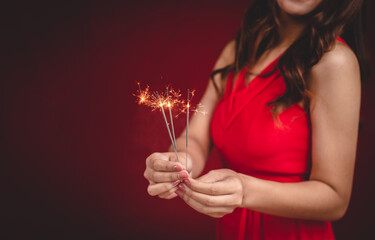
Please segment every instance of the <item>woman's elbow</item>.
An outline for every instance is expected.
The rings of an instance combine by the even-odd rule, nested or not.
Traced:
[[[331,221],[336,221],[341,219],[342,218],[343,218],[347,211],[349,204],[349,199],[340,199],[335,205],[332,210],[330,214],[326,217],[329,218],[324,220]]]

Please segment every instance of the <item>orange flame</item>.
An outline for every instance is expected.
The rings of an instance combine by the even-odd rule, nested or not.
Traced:
[[[138,89],[134,95],[137,99],[137,103],[140,105],[144,105],[148,107],[153,111],[160,110],[160,107],[166,106],[172,109],[176,112],[175,117],[177,117],[181,114],[187,112],[187,110],[197,113],[206,114],[206,111],[204,111],[203,105],[199,104],[194,107],[191,106],[190,102],[194,95],[196,90],[190,91],[191,96],[189,102],[185,101],[186,100],[181,99],[182,95],[180,90],[175,90],[171,88],[168,88],[168,93],[164,92],[160,92],[159,95],[160,98],[157,97],[156,93],[150,93],[150,87],[147,85],[145,89],[142,89],[139,82],[137,81]]]

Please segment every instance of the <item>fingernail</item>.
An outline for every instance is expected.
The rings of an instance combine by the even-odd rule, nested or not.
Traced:
[[[183,179],[184,179],[188,178],[188,174],[186,172],[182,172],[178,174],[178,178]]]
[[[176,165],[172,168],[176,171],[181,171],[182,170],[181,166],[177,165]]]
[[[173,182],[173,186],[175,187],[176,186],[180,183],[180,180],[176,180],[178,181]]]
[[[181,190],[176,190],[175,192],[181,199],[183,196],[183,192],[179,191]]]
[[[178,187],[180,190],[184,192],[185,191],[185,187],[181,184],[179,184]]]
[[[184,183],[189,186],[191,185],[191,183],[188,179],[184,179]]]

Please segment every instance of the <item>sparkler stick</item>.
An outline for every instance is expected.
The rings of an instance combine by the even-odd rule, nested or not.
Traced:
[[[171,107],[171,103],[169,99],[168,86],[166,89],[166,93],[167,97],[169,110],[171,125],[173,139],[173,143],[176,149],[177,149],[176,145],[176,141],[174,129],[173,119],[171,109],[172,105]]]
[[[190,108],[189,97],[190,91],[188,88],[187,93],[187,106],[186,110],[187,112],[186,127],[186,166],[187,168],[187,163],[188,147],[188,138],[189,122],[189,106]]]
[[[163,104],[161,100],[160,96],[156,90],[156,94],[160,102],[160,107],[165,121],[168,132],[174,149],[178,163],[179,161],[179,159],[178,158],[176,146],[173,140],[170,129],[169,128],[167,119],[163,108]]]

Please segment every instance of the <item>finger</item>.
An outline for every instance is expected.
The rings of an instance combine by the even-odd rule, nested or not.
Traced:
[[[146,165],[149,166],[150,162],[154,159],[165,160],[165,161],[169,161],[169,155],[171,154],[167,153],[152,153],[151,155],[147,157],[146,161]]]
[[[233,183],[233,181],[222,181],[211,183],[204,182],[190,178],[185,182],[189,183],[187,184],[193,191],[205,194],[217,196],[215,195],[225,195],[233,193],[235,191],[233,191],[235,187]]]
[[[178,196],[174,191],[173,193],[168,196],[163,199],[165,199],[169,200],[174,198]]]
[[[182,166],[183,171],[184,170],[191,169],[191,164],[190,162],[189,167],[187,166],[186,153],[184,152],[185,153],[178,152],[178,158],[177,158],[175,153],[170,155],[169,156],[169,161],[172,162],[177,163],[181,166]]]
[[[197,211],[204,214],[214,217],[219,217],[224,215],[225,214],[230,213],[234,210],[233,209],[226,207],[213,207],[205,206],[199,202],[198,202],[192,198],[191,198],[178,189],[176,192],[176,193],[179,197],[183,199],[188,205]]]
[[[150,180],[148,177],[148,172],[149,172],[147,168],[144,173],[145,180],[146,179],[149,183],[149,185],[155,184],[155,182]]]
[[[168,161],[163,160],[159,159],[151,159],[150,162],[150,168],[154,169],[156,171],[171,172],[176,171],[180,171],[184,168],[183,167],[180,163]]]
[[[177,186],[180,182],[179,180],[172,183],[171,182],[165,183],[150,184],[147,189],[149,195],[154,196],[169,192],[169,194],[174,192],[175,191],[168,192],[172,189]]]
[[[203,175],[200,177],[195,180],[197,180],[208,183],[217,182],[223,179],[223,177],[219,170],[212,170],[207,173],[208,174]]]
[[[170,199],[171,195],[174,195],[176,190],[179,189],[176,187],[178,186],[174,187],[171,189],[163,193],[158,195],[159,198],[166,199]]]
[[[170,152],[165,152],[167,153],[154,153],[147,157],[146,161],[146,165],[148,166],[152,166],[153,165],[153,161],[158,160],[160,160],[166,162],[170,162],[174,153]]]
[[[173,182],[177,180],[181,180],[188,179],[188,174],[186,171],[174,172],[160,172],[148,170],[148,172],[146,169],[145,177],[149,180],[158,183],[169,182]]]
[[[230,207],[236,206],[240,204],[233,195],[218,195],[216,196],[203,194],[198,192],[192,191],[189,187],[184,184],[183,184],[179,186],[180,190],[184,190],[184,194],[205,206],[214,207],[221,207],[232,206]]]
[[[154,153],[149,156],[146,160],[146,166],[150,167],[154,164],[153,161],[157,160],[161,161],[168,162],[169,166],[169,170],[168,168],[167,171],[173,171],[174,169],[173,170],[174,165],[178,165],[178,167],[177,168],[181,167],[182,169],[186,169],[185,165],[185,160],[182,156],[182,153],[178,153],[178,156],[180,157],[177,158],[175,153],[173,152],[166,152],[164,153]],[[175,169],[178,171],[180,171],[179,169]],[[183,154],[184,157],[186,155],[184,154]]]

